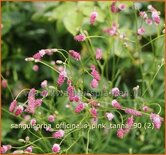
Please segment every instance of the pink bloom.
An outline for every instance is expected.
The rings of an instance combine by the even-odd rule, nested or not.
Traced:
[[[23,106],[19,105],[20,106],[17,106],[15,110],[15,114],[16,116],[20,115],[23,111]]]
[[[36,90],[33,88],[29,91],[28,98],[28,104],[25,110],[26,112],[33,113],[35,112],[36,107],[40,106],[42,103],[42,99],[35,99]]]
[[[81,102],[82,103],[80,103],[76,106],[75,111],[77,113],[79,113],[85,109],[85,104]]]
[[[46,53],[44,49],[43,49],[39,51],[40,56],[43,57]]]
[[[4,154],[5,153],[8,151],[7,147],[8,146],[4,145],[0,148],[0,152]]]
[[[79,102],[80,98],[77,96],[75,96],[74,99],[75,102]]]
[[[8,83],[7,84],[7,80],[3,79],[1,82],[2,88],[6,88]]]
[[[112,100],[112,106],[117,109],[122,109],[122,107],[116,100]]]
[[[74,87],[70,85],[69,85],[67,89],[67,91],[69,98],[70,101],[74,101],[75,94],[74,91]]]
[[[152,21],[150,18],[148,18],[145,20],[146,24],[151,25],[152,25],[153,22]]]
[[[91,112],[92,117],[96,118],[97,116],[97,110],[95,108],[91,108],[93,109],[90,109],[90,114]]]
[[[112,87],[111,94],[116,97],[120,95],[120,92],[118,88],[116,87],[114,88],[113,89]]]
[[[132,116],[128,118],[126,123],[129,129],[130,128],[133,126],[134,122],[134,120]]]
[[[145,33],[145,29],[142,27],[140,27],[137,32],[139,36],[140,35],[143,35]]]
[[[64,70],[60,72],[57,82],[60,87],[63,83],[64,83],[65,79],[67,76],[66,70],[65,72]]]
[[[144,106],[143,105],[142,110],[146,112],[149,111],[149,107],[148,106]]]
[[[63,137],[65,133],[63,130],[59,130],[55,132],[54,131],[53,136],[54,138],[58,139]]]
[[[74,40],[75,40],[79,42],[84,41],[86,38],[87,37],[83,34],[78,34],[80,35],[76,35],[74,38]]]
[[[32,69],[36,72],[39,70],[39,66],[38,65],[34,65]]]
[[[48,127],[47,126],[46,131],[52,132],[54,130],[50,127]]]
[[[155,23],[158,24],[160,23],[160,17],[158,12],[156,11],[152,11],[152,18]]]
[[[40,106],[41,106],[42,102],[42,99],[36,99],[35,102],[35,107]]]
[[[161,117],[157,114],[151,113],[150,118],[151,119],[153,123],[155,128],[158,129],[160,129],[163,119],[162,117]]]
[[[26,148],[25,151],[31,153],[32,153],[32,146],[30,146]]]
[[[123,129],[118,129],[117,132],[117,137],[121,139],[125,136],[123,135],[125,134]]]
[[[114,117],[115,116],[111,113],[107,113],[105,114],[107,119],[110,121],[112,121],[112,120]]]
[[[52,150],[54,153],[58,153],[60,150],[61,149],[59,144],[54,144],[52,148]]]
[[[44,80],[41,84],[42,89],[43,88],[47,87],[47,80]]]
[[[112,28],[108,28],[104,29],[104,32],[111,36],[115,36],[117,34],[118,26],[116,23],[112,23],[114,24],[110,27]]]
[[[34,118],[30,120],[30,124],[33,125],[37,124],[36,123],[36,118],[35,120]]]
[[[11,149],[11,145],[2,145],[4,146],[0,147],[0,153],[4,153],[3,154],[7,152],[7,151]]]
[[[15,100],[13,100],[10,105],[9,110],[10,112],[14,112],[15,109],[17,105],[17,101]]]
[[[49,123],[50,122],[54,122],[55,118],[53,115],[49,115],[48,118]]]
[[[126,7],[126,5],[124,4],[119,4],[118,8],[119,8],[120,11],[124,10]]]
[[[143,17],[141,18],[146,19],[148,17],[146,12],[145,11],[142,11],[139,13],[140,17]]]
[[[96,79],[98,81],[100,81],[100,75],[96,69],[95,70],[95,66],[91,66],[91,70],[92,70],[91,74],[95,80]]]
[[[112,3],[110,8],[112,13],[118,13],[120,11],[116,5],[116,2],[112,2]]]
[[[28,95],[28,99],[35,96],[36,92],[37,91],[33,88],[29,91]]]
[[[43,90],[41,93],[41,96],[46,97],[48,96],[48,91],[47,90]]]
[[[37,53],[33,55],[33,58],[37,60],[40,60],[41,58],[41,57],[40,53]]]
[[[94,78],[91,82],[90,86],[93,88],[97,88],[98,86],[98,81],[95,79]]]
[[[90,16],[90,23],[92,26],[95,22],[98,15],[99,14],[95,11],[93,11]]]
[[[97,48],[96,51],[96,58],[97,60],[101,60],[103,56],[102,54],[102,50],[99,48]]]
[[[73,50],[69,50],[69,52],[70,56],[74,58],[74,59],[78,61],[81,60],[81,57],[79,53]]]
[[[141,112],[134,109],[128,108],[126,108],[125,111],[128,115],[129,114],[136,116],[142,116],[142,113]]]

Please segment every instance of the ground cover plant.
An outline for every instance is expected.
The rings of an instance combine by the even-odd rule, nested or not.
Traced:
[[[113,1],[109,2],[2,2],[2,22],[1,26],[2,32],[2,70],[1,74],[2,96],[2,140],[1,153],[13,153],[18,154],[27,153],[48,154],[57,153],[61,154],[80,153],[148,153],[164,153],[164,37],[165,33],[164,16],[164,2],[119,2]]]

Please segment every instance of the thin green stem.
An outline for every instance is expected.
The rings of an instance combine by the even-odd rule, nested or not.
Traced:
[[[89,149],[89,145],[90,133],[91,127],[89,127],[87,134],[87,141],[86,150],[86,154],[88,154]]]

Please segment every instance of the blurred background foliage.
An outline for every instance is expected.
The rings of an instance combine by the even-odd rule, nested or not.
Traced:
[[[144,96],[147,103],[156,102],[160,104],[162,108],[162,113],[160,114],[164,117],[164,67],[161,68],[152,85],[150,83],[164,57],[164,39],[161,37],[143,48],[140,55],[139,51],[134,51],[135,47],[130,44],[131,52],[129,52],[120,41],[116,40],[113,48],[111,37],[103,33],[103,29],[111,25],[114,20],[118,20],[109,11],[110,2],[33,2],[2,2],[2,54],[2,75],[8,82],[8,86],[14,95],[14,96],[18,94],[18,92],[24,88],[40,87],[40,82],[46,79],[54,85],[56,84],[57,74],[53,73],[47,68],[41,65],[38,72],[32,71],[33,63],[25,62],[24,58],[31,56],[41,49],[52,48],[56,48],[68,50],[73,49],[80,51],[84,59],[87,60],[89,56],[86,46],[74,41],[73,36],[79,32],[80,28],[87,31],[89,35],[100,35],[108,37],[108,40],[96,39],[92,39],[92,42],[95,48],[101,47],[104,52],[104,58],[109,59],[109,72],[108,77],[105,73],[105,78],[107,78],[112,86],[117,86],[122,90],[131,92],[133,87],[140,84],[142,93],[148,86],[148,90]],[[116,136],[115,131],[109,131],[109,135],[105,135],[98,130],[92,131],[96,134],[91,134],[90,153],[164,153],[164,127],[162,127],[160,131],[156,131],[141,129],[134,130],[124,140],[119,140]],[[18,144],[17,137],[20,138],[26,134],[21,130],[11,130],[10,123],[19,121],[6,112],[11,101],[12,97],[8,89],[2,89],[2,104],[3,108],[2,113],[2,143]],[[133,3],[129,2],[123,2],[127,5],[127,9],[119,14],[118,22],[120,26],[120,32],[124,33],[131,40],[135,39],[133,33],[135,30],[136,23],[134,17],[134,12],[132,8]],[[144,25],[146,29],[145,35],[143,37],[140,41],[140,47],[147,43],[152,39],[158,37],[163,29],[164,17],[164,2],[150,2],[156,9],[161,12],[161,24],[157,27],[155,26],[151,27]],[[92,27],[89,24],[89,16],[95,7],[100,16],[97,19],[97,24]],[[70,153],[77,153],[84,152],[82,146],[83,143],[77,143]],[[141,3],[135,3],[140,10],[146,10],[147,6],[149,2],[145,2]],[[50,61],[63,58],[59,55],[57,55],[46,59]],[[137,122],[145,122],[149,120],[149,118],[139,118]],[[65,103],[61,105],[60,109],[67,113],[64,108]],[[143,67],[142,74],[140,71],[140,61]],[[66,99],[60,99],[56,102],[64,102]],[[89,81],[88,79],[86,84],[85,84],[88,90]],[[75,64],[75,70],[77,75],[77,64]],[[138,17],[138,25],[141,21]],[[132,106],[132,102],[127,105]],[[113,57],[115,61],[115,65],[113,62]],[[141,78],[143,73],[144,79]],[[113,74],[115,78],[112,80]]]

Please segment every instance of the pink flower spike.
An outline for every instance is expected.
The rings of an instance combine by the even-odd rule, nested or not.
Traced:
[[[17,106],[15,110],[15,114],[16,116],[20,115],[23,111],[23,106],[19,105],[20,106]]]
[[[116,97],[120,95],[120,90],[116,87],[114,88],[112,88],[111,93],[112,95]]]
[[[49,123],[50,122],[54,122],[55,118],[53,115],[49,115],[48,118]]]
[[[100,81],[100,75],[98,71],[94,69],[93,69],[91,73],[91,74],[95,80],[96,79],[98,81]]]
[[[123,138],[125,134],[123,129],[118,129],[117,132],[117,137],[121,139],[123,139]]]
[[[34,118],[30,120],[30,124],[33,125],[37,124],[36,123],[36,119]]]
[[[120,10],[117,8],[116,3],[117,2],[112,2],[111,7],[110,8],[112,13],[118,13]]]
[[[57,81],[57,84],[60,86],[62,86],[65,81],[65,76],[61,74],[60,73]]]
[[[93,88],[97,88],[98,86],[98,81],[95,79],[94,78],[91,82],[90,86]]]
[[[42,89],[43,88],[47,87],[47,80],[44,80],[41,84]]]
[[[82,103],[80,103],[76,106],[75,111],[77,113],[79,113],[85,109],[85,104],[81,102]]]
[[[69,52],[70,56],[74,58],[75,60],[80,61],[81,59],[81,57],[79,53],[73,50],[69,50]]]
[[[9,110],[10,112],[14,112],[15,109],[17,105],[17,101],[15,100],[13,100],[10,105]]]
[[[37,53],[33,55],[33,58],[37,60],[40,60],[41,58],[41,57],[40,53]]]
[[[7,80],[3,79],[1,82],[2,88],[6,88],[8,83]]]
[[[90,16],[90,23],[92,26],[95,22],[98,15],[99,14],[95,11],[93,11]]]
[[[145,20],[146,24],[151,25],[152,25],[153,21],[149,18],[148,18]]]
[[[79,34],[79,35],[74,36],[74,40],[79,41],[77,42],[81,42],[85,40],[86,38],[87,37],[83,34]]]
[[[63,137],[65,133],[64,130],[59,130],[55,132],[54,131],[53,136],[54,138],[58,139]]]
[[[134,120],[132,116],[128,118],[126,123],[129,129],[130,128],[133,126],[134,122]]]
[[[39,51],[40,56],[43,57],[46,53],[44,49],[43,49]]]
[[[158,24],[160,23],[160,18],[159,13],[155,10],[156,11],[152,11],[152,18],[155,23]]]
[[[58,153],[60,150],[61,149],[59,144],[54,144],[52,148],[52,150],[54,153]]]
[[[25,151],[31,153],[32,153],[32,146],[30,146],[26,148]]]
[[[91,112],[92,117],[96,118],[97,116],[97,110],[95,108],[91,108],[93,109],[90,109],[90,114]]]
[[[35,102],[35,107],[40,106],[41,106],[42,102],[42,99],[36,99]]]
[[[79,102],[80,100],[79,96],[75,96],[74,99],[75,102]]]
[[[143,35],[145,33],[145,29],[142,27],[140,27],[137,32],[138,35]]]
[[[112,106],[117,109],[122,109],[122,107],[116,100],[112,100]]]
[[[102,54],[102,50],[99,48],[97,48],[96,51],[96,58],[97,60],[101,60],[103,56]]]
[[[59,76],[58,77],[57,84],[60,86],[62,86],[67,76],[67,74],[65,70],[63,70],[65,69],[61,70]]]
[[[161,117],[157,114],[151,113],[150,118],[151,119],[153,123],[155,128],[158,129],[160,129],[163,119],[162,117]]]
[[[4,153],[3,154],[7,152],[7,151],[11,149],[12,146],[10,145],[2,145],[4,146],[0,147],[0,153]]]
[[[39,66],[38,65],[34,65],[32,69],[36,72],[39,70]]]
[[[41,96],[46,97],[48,96],[48,91],[47,90],[43,90],[41,93]]]
[[[111,121],[112,121],[112,120],[114,117],[115,116],[111,113],[106,113],[105,115],[108,120]]]
[[[142,113],[141,112],[134,109],[128,108],[126,108],[125,111],[128,115],[129,114],[136,116],[142,116]]]

